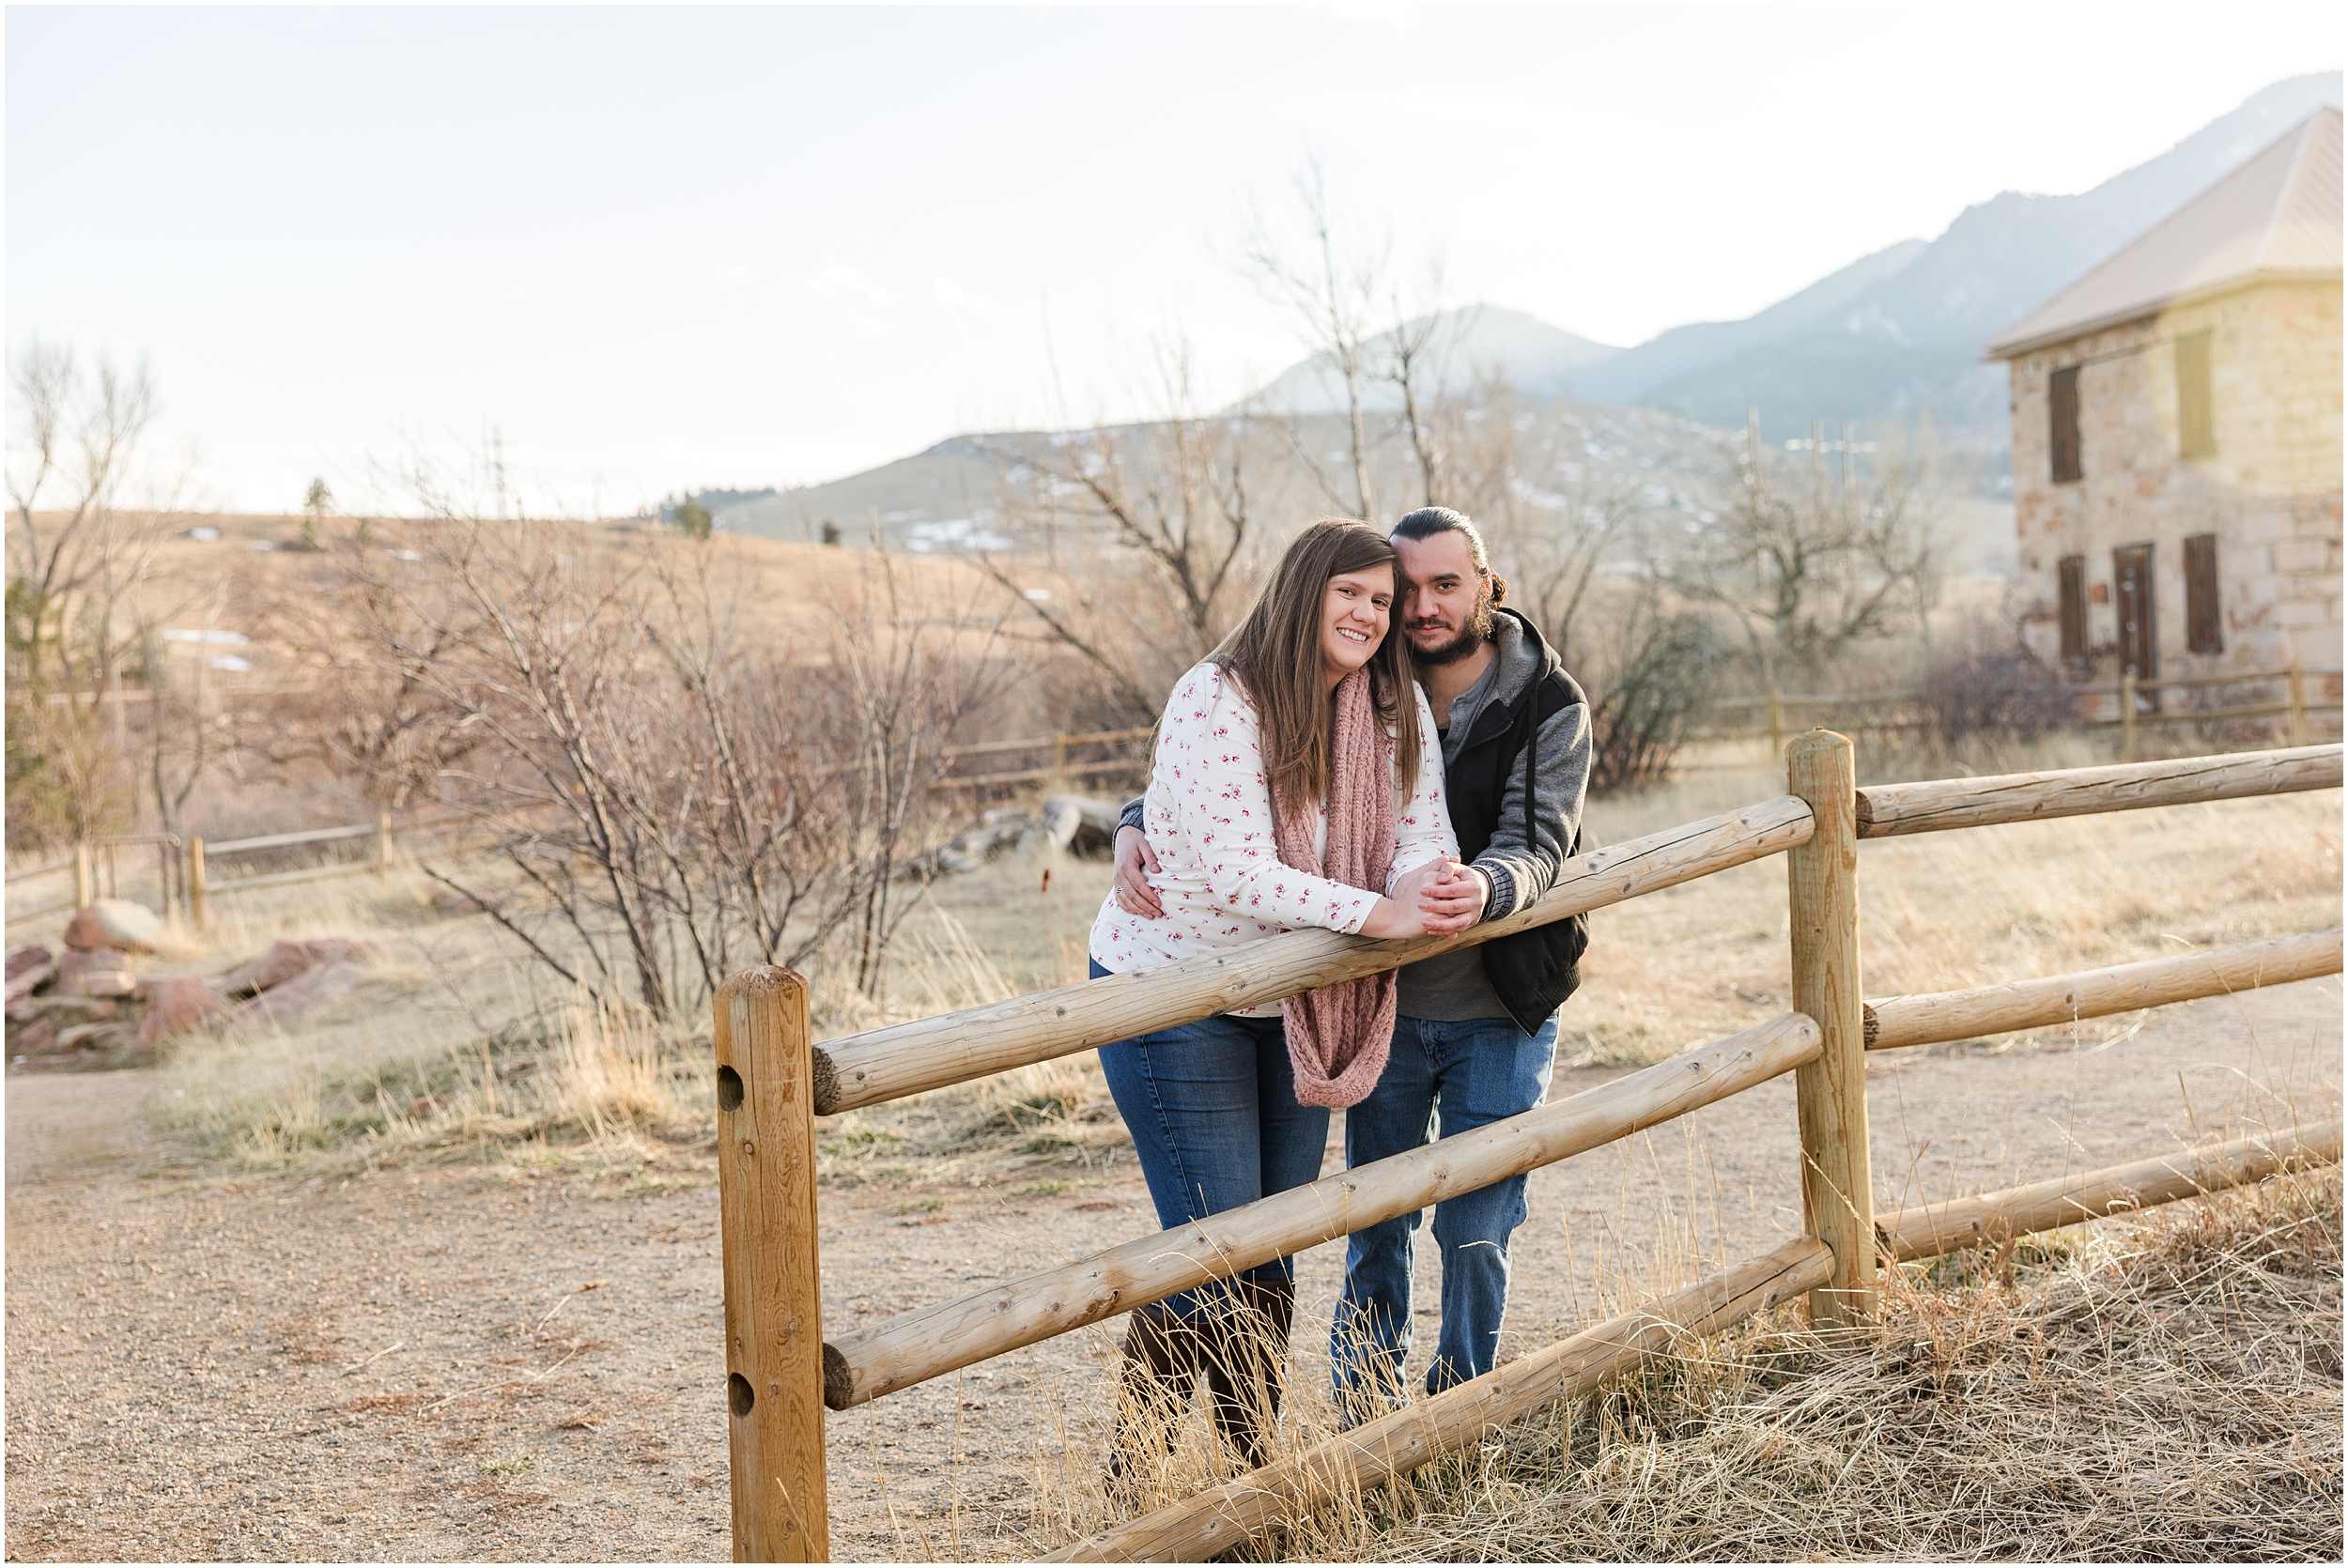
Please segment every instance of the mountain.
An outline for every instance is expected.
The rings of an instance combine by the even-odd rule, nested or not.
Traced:
[[[1367,344],[1373,363],[1388,359],[1398,335],[1405,342],[1424,331],[1431,362],[1440,365],[1444,392],[1462,392],[1479,375],[1497,375],[1523,394],[1549,401],[1582,397],[1581,379],[1589,370],[1624,352],[1551,325],[1524,313],[1487,304],[1476,304],[1413,320],[1395,332],[1382,334]],[[1285,414],[1327,414],[1345,410],[1343,381],[1331,357],[1321,355],[1298,362],[1234,407]],[[1400,407],[1399,392],[1389,384],[1372,381],[1364,388],[1364,406],[1383,411]]]
[[[1902,246],[1881,252],[1743,322],[1676,330],[1611,360],[1585,379],[1584,392],[1659,407],[1702,423],[1735,425],[1756,404],[1771,439],[1804,433],[1813,417],[1905,416],[1929,409],[1939,425],[2002,450],[2008,439],[2004,370],[1977,362],[1988,340],[2321,106],[2341,102],[2342,74],[2329,71],[2277,82],[2168,151],[2076,195],[2038,195],[2006,192],[1963,211],[1940,237],[1897,259]],[[1858,289],[1827,289],[1877,262],[1884,270]],[[1822,291],[1843,295],[1823,310],[1787,310]],[[1704,333],[1695,352],[1676,356],[1663,350],[1688,333]]]
[[[1647,342],[1614,356],[1582,378],[1578,391],[1593,401],[1630,403],[1654,387],[1729,360],[1748,349],[1792,336],[1835,315],[1877,283],[1901,271],[1930,248],[1926,240],[1908,239],[1870,254],[1752,316],[1737,321],[1696,323],[1670,329]]]

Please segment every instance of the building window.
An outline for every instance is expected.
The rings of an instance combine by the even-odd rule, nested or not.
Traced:
[[[2180,455],[2186,459],[2206,458],[2217,453],[2211,397],[2210,354],[2211,333],[2204,331],[2179,337],[2174,345]]]
[[[2072,554],[2058,560],[2060,647],[2061,658],[2066,661],[2083,660],[2088,654],[2085,570],[2085,557]]]
[[[2188,651],[2195,653],[2215,653],[2222,652],[2222,631],[2216,535],[2204,534],[2186,538],[2184,542],[2184,555]]]
[[[2080,415],[2078,398],[2078,367],[2074,366],[2052,372],[2048,383],[2049,442],[2052,480],[2057,483],[2078,482],[2081,477]]]

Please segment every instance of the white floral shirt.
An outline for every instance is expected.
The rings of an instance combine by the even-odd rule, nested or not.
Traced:
[[[1189,670],[1169,696],[1145,800],[1145,830],[1160,869],[1151,877],[1166,914],[1156,920],[1131,915],[1118,907],[1113,891],[1097,916],[1089,940],[1089,955],[1112,974],[1152,967],[1206,952],[1243,945],[1293,928],[1318,927],[1349,933],[1358,930],[1375,908],[1375,894],[1298,870],[1278,858],[1256,710],[1241,687],[1210,661]],[[1396,848],[1387,890],[1407,872],[1459,850],[1444,801],[1441,744],[1427,699],[1415,685],[1421,752],[1415,792],[1398,807]],[[1326,844],[1326,801],[1316,808],[1316,843]],[[1277,1016],[1277,1003],[1233,1011],[1239,1016]]]

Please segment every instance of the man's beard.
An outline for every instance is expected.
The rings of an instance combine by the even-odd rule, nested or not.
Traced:
[[[1490,598],[1480,598],[1467,623],[1455,638],[1433,650],[1423,649],[1413,639],[1413,653],[1416,663],[1429,666],[1445,666],[1468,657],[1484,642],[1490,640],[1492,633],[1492,619]]]

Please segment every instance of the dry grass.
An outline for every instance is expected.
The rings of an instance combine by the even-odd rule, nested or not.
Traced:
[[[1250,1560],[1419,1561],[1947,1560],[2338,1560],[2342,1542],[2341,1207],[2338,1166],[2026,1242],[2000,1258],[1973,1254],[1907,1268],[1889,1286],[1884,1332],[1862,1345],[1821,1342],[1792,1308],[1713,1341],[1694,1341],[1605,1391],[1495,1435],[1479,1447],[1332,1507],[1242,1554]],[[1234,1466],[1195,1410],[1164,1433],[1166,1444],[1123,1499],[1100,1489],[1097,1453],[1039,1451],[1037,1529],[1049,1545],[1074,1539],[1229,1479]],[[1315,1377],[1299,1369],[1277,1452],[1295,1453],[1332,1436],[1334,1414]]]
[[[219,902],[197,973],[226,969],[281,936],[348,935],[370,941],[381,954],[356,997],[289,1025],[185,1038],[162,1063],[159,1115],[165,1129],[203,1159],[243,1171],[471,1157],[514,1175],[558,1168],[643,1181],[704,1179],[711,1095],[706,1043],[546,985],[540,974],[515,961],[486,919],[438,915],[420,876],[326,881]]]
[[[1390,1560],[1979,1559],[2338,1560],[2342,1546],[2341,1176],[2333,1166],[2045,1240],[2003,1260],[1953,1259],[1906,1272],[1888,1299],[1885,1332],[1861,1351],[1822,1345],[1785,1314],[1684,1355],[1393,1488],[1279,1545],[1282,1556]]]

